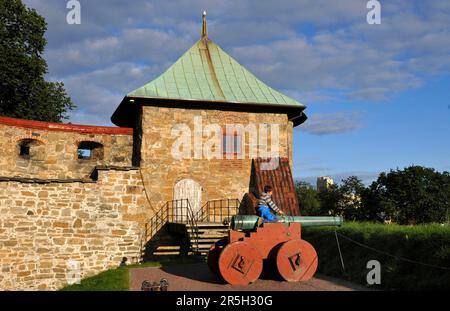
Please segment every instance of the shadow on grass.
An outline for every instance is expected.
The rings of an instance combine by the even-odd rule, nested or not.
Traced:
[[[80,284],[69,285],[61,289],[61,291],[129,291],[129,270],[135,268],[155,267],[168,268],[188,264],[204,262],[205,261],[198,258],[188,258],[171,259],[159,261],[143,262],[145,263],[118,267],[118,268],[105,271],[94,276],[83,279]]]

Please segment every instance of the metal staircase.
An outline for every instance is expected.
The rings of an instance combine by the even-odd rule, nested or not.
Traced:
[[[174,257],[192,255],[206,256],[212,244],[221,239],[226,237],[229,227],[229,223],[232,216],[238,213],[240,204],[239,199],[231,199],[215,200],[207,202],[196,214],[193,213],[189,200],[185,199],[181,200],[169,201],[145,224],[144,232],[141,241],[141,253],[143,261],[151,259],[165,257]]]
[[[190,245],[195,247],[198,251],[198,255],[206,256],[209,250],[213,244],[219,240],[227,237],[229,226],[219,223],[215,223],[201,222],[197,224],[198,237],[198,241],[190,240]]]
[[[197,242],[190,240],[191,245],[196,245],[200,255],[206,256],[212,245],[219,240],[227,237],[230,222],[232,216],[238,214],[240,205],[240,201],[237,199],[224,199],[220,200],[213,200],[208,202],[200,209],[196,215],[196,221],[198,236]]]
[[[188,199],[167,201],[155,214],[150,220],[145,223],[144,230],[141,239],[141,257],[144,261],[151,258],[161,256],[167,257],[170,256],[179,256],[189,252],[195,254],[199,253],[197,248],[198,242],[198,232],[195,217]],[[193,241],[193,246],[186,250],[186,241]]]

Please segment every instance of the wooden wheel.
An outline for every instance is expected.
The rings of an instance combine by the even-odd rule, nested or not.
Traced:
[[[211,247],[208,253],[207,260],[208,266],[213,273],[218,276],[220,276],[219,265],[219,258],[221,253],[224,248],[228,243],[228,239],[224,238],[219,240],[211,246]]]
[[[277,253],[276,262],[278,270],[283,279],[289,282],[306,281],[312,278],[316,271],[317,270],[318,262],[317,254],[313,246],[309,243],[303,240],[291,240],[283,243]]]
[[[247,285],[257,280],[262,272],[263,266],[262,258],[258,251],[245,242],[240,241],[229,244],[225,247],[219,257],[219,268],[220,274],[227,283],[234,285]]]

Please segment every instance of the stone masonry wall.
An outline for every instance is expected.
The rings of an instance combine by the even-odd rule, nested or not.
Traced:
[[[165,202],[173,199],[175,183],[183,179],[192,179],[200,184],[203,190],[202,197],[202,204],[210,200],[233,198],[241,199],[249,190],[252,160],[249,156],[250,140],[247,134],[245,138],[245,159],[189,159],[179,160],[172,157],[171,150],[176,138],[171,135],[172,128],[177,124],[186,124],[194,135],[194,117],[202,116],[203,128],[210,124],[218,124],[225,130],[227,124],[241,124],[245,126],[250,123],[254,124],[258,127],[264,123],[280,125],[279,142],[280,156],[289,158],[292,166],[292,137],[293,125],[288,119],[286,114],[237,112],[156,107],[149,107],[145,106],[142,113],[142,131],[141,160],[140,164],[148,193],[153,205],[159,207]],[[205,134],[202,141],[203,145],[207,141],[208,137]]]
[[[142,224],[153,212],[147,202],[139,171],[135,169],[123,169],[119,170],[98,170],[98,180],[90,182],[60,183],[25,183],[3,179],[0,184],[0,290],[56,290],[67,284],[67,277],[71,270],[71,263],[79,264],[82,278],[96,274],[107,269],[118,267],[123,257],[127,257],[128,263],[137,261],[140,255],[140,239]]]
[[[132,135],[102,133],[99,129],[103,128],[92,127],[94,132],[58,131],[53,130],[54,126],[50,123],[47,129],[43,128],[37,129],[24,126],[13,126],[3,123],[0,117],[0,176],[13,176],[48,179],[79,179],[88,178],[95,166],[100,165],[131,166],[133,142]],[[101,156],[90,159],[78,159],[78,147],[80,142],[90,142],[103,145]],[[29,157],[20,156],[20,145],[24,140],[32,141]],[[40,123],[33,121],[17,120],[21,122],[34,123]]]

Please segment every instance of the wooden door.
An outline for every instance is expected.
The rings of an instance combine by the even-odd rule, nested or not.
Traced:
[[[174,191],[174,200],[188,199],[192,210],[195,216],[201,207],[202,195],[202,188],[200,184],[195,181],[191,179],[183,179],[175,184]],[[182,214],[187,215],[187,210]]]

